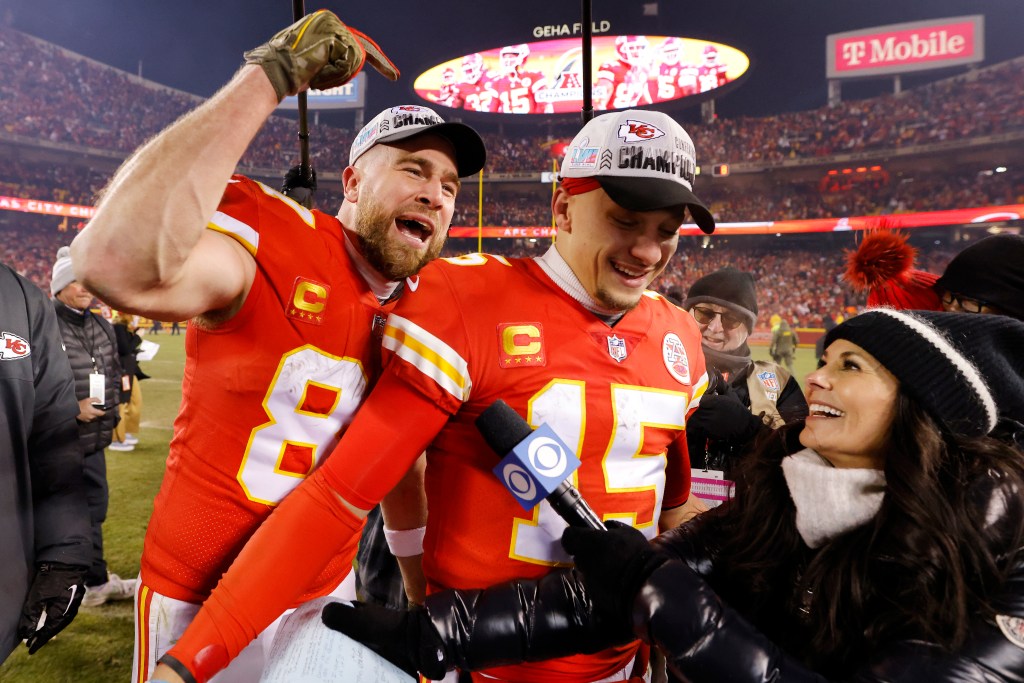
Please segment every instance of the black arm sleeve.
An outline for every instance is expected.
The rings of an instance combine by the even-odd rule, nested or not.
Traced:
[[[41,294],[25,292],[29,303],[35,396],[33,423],[28,444],[33,500],[36,560],[83,566],[90,565],[92,551],[88,511],[83,486],[83,456],[80,445],[76,420],[79,408],[75,397],[73,376],[67,355],[62,346],[61,337],[53,308]]]
[[[602,621],[595,613],[578,574],[569,568],[552,572],[537,580],[515,580],[480,590],[450,590],[427,596],[425,605],[431,620],[444,642],[450,666],[473,670],[527,661],[538,661],[580,653],[593,653],[617,644],[627,643],[635,639],[623,623],[616,629]]]

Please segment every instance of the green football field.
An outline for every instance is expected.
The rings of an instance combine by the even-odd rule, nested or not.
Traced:
[[[111,571],[123,577],[137,576],[144,533],[152,508],[152,501],[159,487],[167,454],[173,419],[179,407],[184,360],[184,336],[170,336],[165,333],[147,338],[160,344],[160,350],[154,360],[143,363],[143,369],[153,377],[143,382],[142,426],[139,444],[133,452],[107,452],[110,509],[104,529],[106,556]],[[0,681],[14,683],[94,683],[125,682],[130,681],[133,647],[133,608],[130,600],[82,609],[74,622],[53,641],[30,658],[21,647],[0,667]],[[800,381],[814,366],[813,349],[800,348],[794,368]],[[754,358],[767,358],[767,347],[753,347]]]

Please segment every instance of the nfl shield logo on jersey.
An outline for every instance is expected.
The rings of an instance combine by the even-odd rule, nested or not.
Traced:
[[[757,374],[757,378],[761,381],[766,390],[776,392],[780,390],[780,385],[776,373],[772,371],[765,371]]]
[[[614,360],[621,363],[627,356],[626,340],[615,335],[613,335],[607,338],[608,350],[611,357]]]

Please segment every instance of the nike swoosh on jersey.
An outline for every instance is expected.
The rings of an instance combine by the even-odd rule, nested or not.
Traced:
[[[410,291],[415,292],[419,285],[419,276],[411,277],[407,278],[407,283]]]

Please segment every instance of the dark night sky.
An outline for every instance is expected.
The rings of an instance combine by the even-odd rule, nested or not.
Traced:
[[[655,0],[593,0],[593,19],[611,21],[611,34],[640,33],[705,38],[733,45],[749,53],[753,64],[747,81],[717,101],[721,116],[760,115],[818,107],[825,103],[825,35],[890,23],[973,14],[986,15],[986,64],[1024,54],[1024,1],[1014,0],[660,0],[658,17],[643,16],[642,5]],[[291,22],[291,3],[284,0],[0,0],[0,16],[6,15],[14,27],[116,67],[135,72],[141,59],[145,78],[207,97],[228,79],[241,62],[241,54]],[[369,107],[375,110],[398,103],[418,101],[411,89],[417,73],[451,57],[512,42],[530,42],[534,26],[578,21],[581,3],[567,0],[470,1],[466,0],[378,0],[358,4],[322,0],[307,4],[307,11],[325,6],[378,41],[403,71],[403,78],[395,85],[372,73],[368,89]],[[885,80],[844,87],[844,96],[878,94],[892,87]]]

